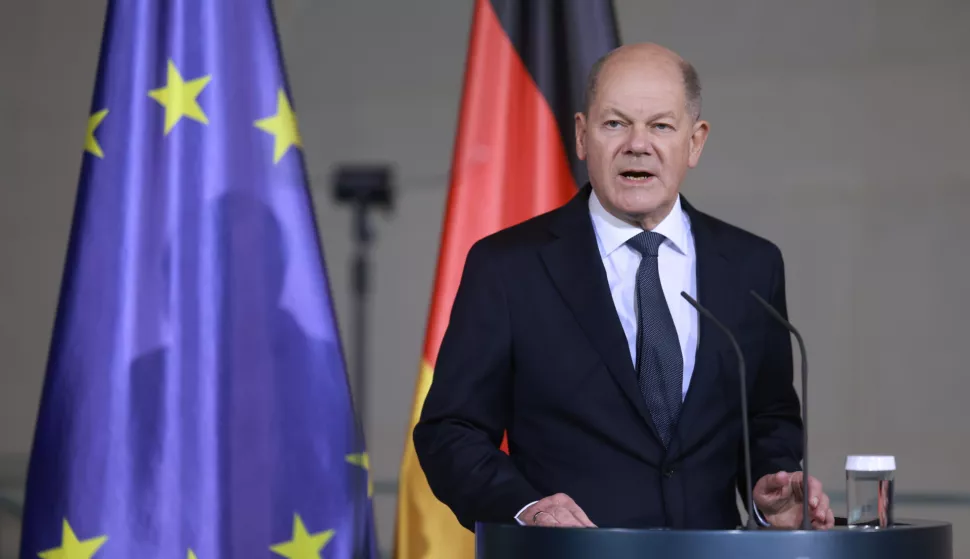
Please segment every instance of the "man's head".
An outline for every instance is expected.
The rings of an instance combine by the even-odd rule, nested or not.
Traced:
[[[619,47],[598,61],[590,73],[585,112],[575,114],[578,158],[586,160],[591,184],[604,207],[617,217],[649,229],[655,227],[669,212],[676,200],[687,169],[697,166],[710,126],[700,119],[701,100],[699,80],[693,67],[673,52],[652,43]]]

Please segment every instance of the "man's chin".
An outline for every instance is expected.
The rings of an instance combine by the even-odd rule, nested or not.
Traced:
[[[621,200],[616,209],[625,217],[627,221],[632,221],[642,225],[643,220],[652,221],[651,228],[664,219],[673,206],[673,200],[659,197],[644,197],[644,199],[639,198],[634,200]]]

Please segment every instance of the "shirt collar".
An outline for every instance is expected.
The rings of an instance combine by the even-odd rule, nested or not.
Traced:
[[[589,209],[602,258],[606,258],[632,238],[644,230],[639,227],[628,223],[609,213],[602,205],[595,193],[591,191],[589,198]],[[669,245],[682,254],[688,254],[689,246],[688,238],[689,234],[689,224],[688,217],[682,207],[679,195],[670,213],[652,230],[667,237],[665,243]]]

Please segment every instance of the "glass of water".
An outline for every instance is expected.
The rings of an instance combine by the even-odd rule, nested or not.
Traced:
[[[862,455],[847,456],[846,465],[846,481],[848,512],[847,523],[850,528],[886,528],[893,525],[894,477],[896,467],[894,456]]]

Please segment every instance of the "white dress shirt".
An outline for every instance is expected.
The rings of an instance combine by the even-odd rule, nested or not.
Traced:
[[[682,290],[696,300],[696,262],[694,242],[688,217],[683,210],[679,196],[670,212],[652,231],[667,237],[658,249],[658,265],[662,288],[678,335],[684,364],[682,391],[682,398],[686,396],[694,366],[698,339],[698,313],[681,295]],[[595,194],[591,192],[589,200],[590,213],[602,261],[606,271],[609,287],[618,316],[626,336],[632,362],[635,367],[637,350],[636,273],[642,257],[638,251],[625,243],[644,230],[639,227],[628,224],[609,213],[601,204]]]
[[[686,396],[694,368],[698,338],[698,313],[681,295],[682,290],[696,300],[696,253],[689,220],[678,197],[670,213],[652,230],[667,237],[658,249],[658,266],[661,283],[679,339],[684,365],[682,391],[682,399]],[[606,272],[609,287],[619,319],[626,337],[632,364],[636,364],[637,346],[636,273],[642,256],[638,251],[625,243],[644,230],[639,227],[629,224],[610,214],[602,205],[595,193],[590,192],[589,209],[600,255]],[[524,525],[525,521],[518,516],[535,502],[528,504],[517,513],[516,520]]]

